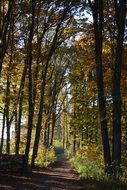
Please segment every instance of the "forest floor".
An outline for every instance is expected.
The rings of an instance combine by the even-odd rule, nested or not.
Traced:
[[[56,164],[52,167],[46,169],[42,168],[36,168],[31,170],[31,171],[24,173],[18,172],[16,173],[12,172],[0,171],[0,190],[127,190],[127,184],[123,184],[110,181],[103,181],[91,179],[87,179],[79,180],[79,175],[75,174],[69,162],[64,154],[58,154]]]
[[[83,186],[82,181],[79,180],[77,175],[75,174],[74,173],[71,167],[69,162],[64,154],[59,154],[58,157],[57,162],[54,167],[46,169],[38,168],[35,169],[30,172],[24,174],[16,173],[6,173],[0,172],[0,190],[34,190],[60,190],[86,190]]]

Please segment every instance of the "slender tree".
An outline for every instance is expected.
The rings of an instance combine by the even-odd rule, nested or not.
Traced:
[[[118,171],[119,173],[121,162],[121,68],[122,64],[123,48],[124,34],[125,24],[126,6],[127,1],[126,0],[122,0],[118,1],[116,0],[114,1],[115,7],[115,16],[117,28],[117,42],[115,56],[115,61],[113,73],[113,90],[112,94],[113,100],[113,131],[112,150],[112,161],[114,168],[114,172],[116,175]]]
[[[0,73],[1,75],[3,60],[5,56],[5,54],[7,49],[10,36],[11,24],[13,19],[11,18],[13,18],[12,15],[15,1],[11,0],[9,0],[9,1],[5,3],[0,1]],[[7,9],[8,10],[4,12],[4,8],[3,8],[5,5],[6,3]]]
[[[111,164],[111,159],[110,150],[108,133],[107,122],[106,110],[105,99],[104,91],[103,76],[102,56],[102,52],[103,34],[102,35],[103,28],[103,1],[101,0],[96,0],[93,2],[89,0],[89,4],[92,11],[93,17],[94,27],[95,39],[95,43],[96,67],[96,75],[97,81],[98,97],[99,115],[99,119],[101,128],[103,147],[104,159],[106,170],[108,170]]]
[[[15,133],[16,138],[15,151],[16,154],[19,154],[20,141],[21,133],[21,125],[22,113],[23,101],[24,89],[26,77],[27,72],[27,68],[26,63],[24,66],[22,75],[21,80],[20,87],[16,103],[18,104],[18,108],[17,119],[17,127]]]
[[[27,93],[29,94],[28,97],[28,104],[29,108],[28,113],[28,124],[27,139],[25,151],[24,164],[24,168],[26,168],[28,164],[29,155],[31,139],[32,130],[33,122],[34,109],[33,104],[33,90],[32,73],[32,44],[34,33],[35,16],[36,0],[31,0],[31,5],[32,15],[31,19],[29,35],[28,39],[27,50],[27,56],[25,62],[26,66],[27,64],[28,70],[28,79],[29,83],[28,88],[29,92]]]

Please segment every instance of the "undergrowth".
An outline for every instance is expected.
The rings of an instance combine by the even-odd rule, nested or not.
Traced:
[[[77,151],[75,155],[70,159],[72,166],[76,174],[77,173],[78,173],[80,178],[84,184],[84,189],[87,190],[127,190],[127,174],[125,170],[123,173],[124,174],[118,177],[117,179],[110,175],[105,174],[104,169],[104,167],[102,157],[99,151],[99,149],[95,149],[92,146],[88,148],[85,147]]]
[[[43,167],[47,167],[53,165],[56,161],[56,157],[55,152],[53,147],[48,148],[48,149],[43,147],[43,150],[42,148],[40,152],[39,150],[39,153],[36,159],[35,164],[36,166]]]

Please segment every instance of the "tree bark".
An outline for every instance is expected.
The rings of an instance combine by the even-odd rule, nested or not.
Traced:
[[[7,48],[9,40],[10,35],[10,31],[12,19],[11,17],[12,17],[13,6],[14,4],[14,0],[9,0],[8,6],[8,10],[6,14],[7,15],[2,15],[2,12],[0,15],[1,16],[0,19],[1,20],[0,23],[0,76],[1,74],[3,61]],[[1,11],[1,6],[0,9]]]
[[[34,34],[34,28],[35,12],[36,4],[36,0],[31,0],[32,5],[31,9],[32,7],[32,15],[30,27],[28,42],[27,47],[27,57],[25,61],[26,66],[27,64],[28,70],[28,82],[29,80],[28,88],[29,92],[28,93],[28,107],[29,105],[28,112],[28,124],[27,139],[25,151],[24,164],[24,169],[26,169],[28,165],[29,155],[30,148],[31,138],[33,123],[34,110],[33,101],[33,87],[32,83],[33,85],[32,78],[32,42]]]
[[[57,86],[56,81],[54,78],[53,90],[52,97],[52,122],[51,133],[51,137],[50,146],[54,145],[53,144],[54,136],[55,125],[56,121],[56,103],[57,105],[56,95],[57,91],[56,90],[57,87],[56,84]]]
[[[99,115],[99,119],[101,130],[102,137],[103,151],[104,156],[105,168],[108,171],[111,165],[111,161],[110,148],[109,141],[107,124],[106,111],[106,104],[104,92],[103,75],[102,56],[102,51],[103,37],[102,33],[103,27],[103,1],[101,0],[95,0],[95,2],[93,3],[89,0],[89,4],[91,8],[93,16],[94,24],[95,41],[95,45],[96,65],[96,75],[98,94],[98,99]]]
[[[112,161],[114,168],[114,173],[117,174],[117,173],[120,168],[121,162],[121,93],[120,89],[121,85],[121,70],[122,60],[123,46],[124,34],[125,24],[126,6],[126,0],[120,0],[119,3],[115,0],[115,8],[116,14],[117,32],[118,30],[117,37],[117,43],[115,57],[115,62],[113,76],[113,91],[112,95],[113,101],[113,131],[112,150]]]
[[[6,121],[6,109],[4,107],[3,113],[3,117],[2,130],[1,139],[0,150],[0,154],[2,154],[3,147],[4,141],[4,135],[5,127],[6,123],[5,125]]]
[[[20,137],[21,133],[21,126],[22,112],[23,101],[24,89],[25,82],[27,71],[27,67],[25,63],[24,67],[21,80],[20,88],[18,98],[19,99],[18,112],[17,127],[17,131],[15,132],[16,134],[16,143],[15,147],[16,145],[15,150],[16,154],[19,154]],[[18,99],[17,102],[18,104]]]
[[[6,96],[6,120],[7,134],[6,149],[6,153],[9,154],[10,154],[10,127],[9,114],[10,100],[10,78],[8,73],[7,77],[7,81]]]

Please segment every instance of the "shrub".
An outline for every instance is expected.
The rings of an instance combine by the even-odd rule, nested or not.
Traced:
[[[127,177],[126,169],[123,169],[123,175],[118,178],[114,178],[114,176],[109,175],[105,174],[104,169],[102,157],[98,150],[96,148],[97,152],[95,150],[92,150],[92,147],[88,148],[85,147],[77,151],[76,155],[71,159],[71,162],[75,172],[79,174],[79,177],[83,180],[85,185],[84,184],[85,189],[106,190],[123,190],[127,189],[127,180],[126,175]]]
[[[79,155],[76,156],[71,159],[72,165],[75,171],[75,172],[79,173],[81,178],[87,178],[87,179],[89,178],[99,180],[99,179],[104,177],[104,170],[102,165],[94,161],[91,161],[86,158],[84,158]]]
[[[55,153],[53,148],[51,147],[47,149],[46,150],[43,146],[43,149],[40,150],[38,155],[35,161],[35,165],[39,166],[40,167],[47,167],[55,163],[56,159]]]

